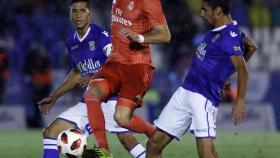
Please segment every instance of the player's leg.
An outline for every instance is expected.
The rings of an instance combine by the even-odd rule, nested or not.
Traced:
[[[155,133],[149,140],[147,143],[147,147],[146,158],[161,158],[162,156],[163,149],[169,144],[172,139],[172,138],[176,138],[178,140],[182,139],[183,136],[186,131],[190,126],[191,122],[191,110],[189,107],[189,103],[187,102],[190,98],[187,95],[186,91],[182,88],[178,88],[178,89],[173,95],[168,103],[164,108],[161,113],[159,117],[155,122],[157,129]]]
[[[168,134],[163,131],[159,130],[156,130],[156,131],[148,141],[147,143],[147,147],[146,158],[162,158],[162,153],[164,148],[171,142],[172,138],[172,137],[168,135]]]
[[[72,124],[60,119],[56,119],[56,120],[52,122],[49,126],[44,129],[43,134],[43,158],[59,158],[59,152],[57,148],[57,138],[60,133],[66,129],[75,128],[75,125]]]
[[[218,158],[218,155],[216,151],[215,152],[214,142],[212,138],[196,138],[197,147],[199,158]]]
[[[145,148],[139,143],[138,143],[137,139],[133,136],[132,132],[127,129],[120,127],[116,122],[113,117],[114,114],[117,101],[115,100],[110,100],[105,103],[103,101],[102,105],[102,109],[104,113],[105,119],[105,126],[107,131],[111,133],[117,134],[119,140],[126,150],[133,156],[139,158],[144,158],[145,156]]]
[[[101,103],[103,99],[103,97],[108,95],[109,89],[109,85],[106,79],[96,79],[91,81],[86,92],[85,91],[84,97],[87,107],[88,119],[96,140],[99,147],[109,150],[109,148],[106,136],[105,127],[105,121],[103,112],[101,107]]]
[[[216,136],[216,127],[215,123],[217,112],[218,109],[212,105],[211,101],[207,100],[206,98],[201,95],[197,93],[193,93],[191,94],[194,99],[190,101],[192,106],[193,112],[193,117],[192,122],[193,127],[192,131],[194,132],[196,139],[198,154],[200,158],[218,158],[218,155],[215,149],[214,144],[214,140]]]
[[[120,126],[128,129],[134,132],[140,133],[144,133],[150,137],[155,131],[155,127],[150,124],[140,117],[136,115],[133,115],[135,108],[142,104],[141,102],[142,98],[148,89],[151,82],[152,74],[153,69],[149,65],[139,64],[133,65],[121,65],[122,71],[120,72],[120,76],[123,82],[122,83],[114,117],[116,121]]]
[[[218,152],[216,151],[215,146],[214,144],[213,149],[213,151],[212,151],[214,155],[215,158],[219,158]]]
[[[117,70],[119,66],[113,63],[108,63],[102,66],[102,68],[95,77],[96,79],[92,80],[89,85],[87,90],[84,95],[84,97],[87,107],[88,119],[96,140],[99,147],[104,149],[109,150],[108,144],[105,131],[105,126],[104,115],[102,111],[101,104],[101,102],[109,97],[109,94],[114,94],[117,90],[119,83],[118,77],[116,72],[116,68]]]
[[[55,121],[53,122],[46,128],[45,129],[43,133],[44,139],[44,158],[59,158],[59,153],[57,147],[57,138],[60,133],[65,130],[72,128],[76,128],[80,129],[87,137],[91,132],[91,129],[89,128],[87,116],[87,109],[85,103],[79,103],[65,111],[57,117]]]
[[[124,133],[120,134],[117,134],[119,140],[124,147],[130,154],[136,158],[145,158],[146,154],[146,150],[137,140],[132,134],[128,133]]]
[[[140,117],[136,115],[133,115],[134,110],[136,106],[136,104],[131,102],[131,101],[121,98],[119,98],[114,116],[115,119],[119,126],[126,128],[134,132],[139,133],[145,133],[149,138],[155,131],[155,127]],[[130,105],[129,107],[127,106]]]

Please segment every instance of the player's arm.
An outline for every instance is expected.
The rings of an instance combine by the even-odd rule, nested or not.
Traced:
[[[246,62],[251,58],[256,51],[257,50],[257,46],[252,39],[246,36],[243,40],[243,43],[245,47],[244,54],[243,56]],[[223,93],[224,95],[225,91],[230,91],[231,87],[231,83],[230,76],[226,81],[223,88]]]
[[[232,115],[232,119],[234,123],[235,124],[243,122],[245,119],[245,97],[247,89],[248,75],[247,67],[244,59],[242,56],[238,56],[234,55],[230,57],[230,58],[232,62],[235,67],[237,74],[237,81],[238,85],[237,90],[237,99],[234,104],[233,107]]]
[[[53,96],[56,100],[72,89],[76,86],[78,82],[81,78],[79,71],[76,69],[72,69],[63,82],[54,92],[52,92],[50,96]]]
[[[153,27],[151,31],[149,31],[151,32],[145,35],[142,35],[144,39],[143,42],[144,43],[156,44],[159,43],[166,43],[170,42],[171,38],[171,35],[167,24],[163,24],[165,25],[160,25]],[[141,35],[139,35],[137,36],[138,42],[140,37],[141,39]]]
[[[244,58],[246,62],[249,60],[256,51],[257,50],[257,46],[254,42],[253,40],[246,36],[243,40],[244,45],[245,47],[244,54]]]
[[[171,35],[167,24],[163,24],[165,25],[160,25],[153,27],[151,31],[148,33],[144,35],[140,35],[133,32],[129,29],[123,29],[121,30],[121,34],[125,37],[126,37],[132,41],[140,43],[153,44],[166,43],[170,42],[171,38]]]
[[[48,114],[50,109],[51,109],[58,98],[59,98],[72,89],[76,86],[78,82],[81,78],[79,71],[76,69],[72,69],[71,71],[61,85],[48,96],[49,97],[44,98],[40,101],[38,103],[40,111],[46,114]]]
[[[156,26],[154,27],[149,34],[145,35],[143,35],[144,39],[143,43],[149,43],[153,44],[160,43],[166,43],[170,42],[171,38],[171,35],[167,24],[163,25]],[[139,36],[138,37],[139,39]]]
[[[253,55],[256,51],[257,50],[257,46],[252,39],[244,35],[245,37],[244,36],[243,43],[245,48],[243,58],[244,56],[245,61],[247,62]],[[227,92],[225,91],[230,91],[231,89],[231,81],[230,76],[226,81],[223,88],[222,94],[224,94]]]

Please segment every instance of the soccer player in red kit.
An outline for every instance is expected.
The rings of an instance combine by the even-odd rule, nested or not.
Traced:
[[[167,43],[170,41],[171,37],[167,23],[162,9],[160,0],[113,0],[112,13],[112,24],[111,28],[112,34],[112,53],[108,58],[107,62],[92,80],[88,86],[88,88],[84,95],[84,98],[87,106],[89,121],[92,128],[99,148],[95,148],[102,154],[102,157],[112,157],[109,151],[104,125],[104,116],[101,107],[101,102],[107,100],[110,96],[118,95],[118,99],[114,118],[119,125],[132,131],[139,133],[144,133],[148,136],[151,136],[156,128],[138,116],[133,114],[135,108],[140,107],[142,99],[149,87],[152,79],[153,68],[154,69],[150,53],[150,48],[149,44]]]

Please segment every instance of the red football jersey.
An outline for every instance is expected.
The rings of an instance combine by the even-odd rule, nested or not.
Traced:
[[[142,44],[131,41],[125,37],[123,37],[120,33],[122,29],[127,28],[131,29],[135,33],[143,35],[147,34],[154,26],[162,25],[166,24],[166,20],[161,6],[160,0],[113,0],[112,11],[112,24],[111,28],[112,34],[112,41],[113,49],[111,54],[109,57],[109,61],[115,61],[124,64],[140,64],[138,63],[144,64],[153,65],[150,53],[150,49],[149,44]]]

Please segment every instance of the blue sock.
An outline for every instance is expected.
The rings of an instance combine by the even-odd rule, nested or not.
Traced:
[[[53,138],[44,138],[43,143],[43,158],[59,158],[59,152],[57,146],[57,140]]]

